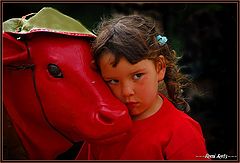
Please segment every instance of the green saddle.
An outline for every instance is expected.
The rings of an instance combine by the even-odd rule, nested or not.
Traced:
[[[50,7],[43,7],[39,12],[35,14],[27,20],[27,19],[24,18],[28,16],[26,16],[21,18],[13,18],[3,22],[3,31],[5,32],[18,33],[29,33],[35,31],[46,31],[59,33],[68,34],[74,34],[86,36],[95,37],[95,35],[86,28],[78,21],[54,9]]]

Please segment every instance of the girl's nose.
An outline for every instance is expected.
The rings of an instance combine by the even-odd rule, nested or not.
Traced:
[[[133,86],[129,83],[128,84],[124,84],[121,89],[122,95],[124,97],[128,97],[134,94],[134,90]]]

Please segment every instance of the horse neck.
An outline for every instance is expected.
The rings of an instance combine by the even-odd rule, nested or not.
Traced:
[[[54,159],[60,154],[67,150],[72,144],[50,127],[50,126],[44,118],[36,94],[34,87],[32,73],[32,69],[24,70],[10,70],[4,66],[3,73],[3,99],[4,105],[8,114],[25,149],[30,159]]]

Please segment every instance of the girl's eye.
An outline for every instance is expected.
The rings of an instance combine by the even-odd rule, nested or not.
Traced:
[[[118,80],[110,80],[106,81],[108,84],[117,84],[118,82]]]
[[[135,74],[133,77],[134,80],[138,80],[141,79],[142,75],[143,77],[143,73],[137,73],[139,74]]]

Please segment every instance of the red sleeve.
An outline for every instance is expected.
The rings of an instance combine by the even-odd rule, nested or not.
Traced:
[[[205,156],[207,153],[205,142],[200,125],[195,121],[190,118],[188,118],[183,121],[179,121],[178,124],[174,129],[171,140],[167,146],[165,153],[167,158],[165,159],[170,160],[206,160]]]

